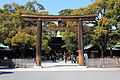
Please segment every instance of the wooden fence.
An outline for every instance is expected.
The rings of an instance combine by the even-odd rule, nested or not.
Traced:
[[[86,59],[86,65],[89,69],[90,67],[97,68],[120,68],[120,58],[88,58],[90,59]],[[0,68],[28,68],[33,67],[35,63],[34,59],[10,59],[8,60],[0,60]]]
[[[7,60],[0,60],[0,68],[28,68],[33,67],[35,62],[34,63],[34,59],[11,59]]]
[[[119,68],[120,66],[120,58],[89,58],[91,59],[87,59],[86,61],[86,65],[89,69],[89,67],[104,68]]]

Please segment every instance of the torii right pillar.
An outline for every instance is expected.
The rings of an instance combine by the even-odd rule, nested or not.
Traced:
[[[83,22],[81,17],[78,21],[78,63],[80,66],[84,66],[84,62],[83,53],[84,53],[83,46]]]

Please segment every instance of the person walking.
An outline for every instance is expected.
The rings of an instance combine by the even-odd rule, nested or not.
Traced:
[[[63,55],[64,59],[63,57],[65,63],[67,63],[67,55],[64,50],[64,57]]]
[[[71,57],[71,63],[76,63],[76,58],[74,54],[72,54]]]

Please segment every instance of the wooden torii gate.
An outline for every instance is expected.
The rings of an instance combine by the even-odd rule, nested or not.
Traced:
[[[95,20],[98,15],[98,14],[81,15],[72,15],[68,16],[54,15],[45,15],[29,14],[21,14],[22,17],[27,21],[36,21],[37,23],[37,28],[33,27],[28,27],[26,28],[30,30],[37,29],[37,38],[36,42],[37,40],[36,44],[37,42],[36,47],[36,64],[37,66],[41,66],[41,55],[42,49],[41,51],[42,37],[42,29],[49,30],[78,30],[78,64],[82,66],[84,65],[83,52],[84,51],[83,48],[83,21],[95,21]],[[42,21],[57,21],[58,23],[58,27],[42,27]],[[76,21],[78,22],[78,26],[76,27],[62,27],[62,21]],[[89,29],[89,27],[84,27],[84,29]]]

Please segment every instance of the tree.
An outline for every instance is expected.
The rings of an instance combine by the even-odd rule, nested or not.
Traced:
[[[61,47],[64,48],[66,48],[68,53],[71,54],[71,52],[72,52],[76,51],[77,47],[77,41],[76,36],[77,38],[77,33],[75,31],[69,30],[65,30],[67,31],[63,31],[61,32],[62,36],[62,40],[63,40],[65,44]],[[73,9],[63,9],[65,10],[61,10],[59,13],[59,15],[70,15],[72,13]],[[73,23],[66,21],[68,22],[62,22],[63,25],[61,26],[66,27],[73,27],[77,25],[73,25],[77,22],[71,22]]]
[[[74,9],[63,9],[65,10],[61,10],[59,13],[59,15],[70,15],[73,10]]]
[[[119,30],[119,26],[118,28],[117,24],[120,20],[120,10],[119,10],[120,8],[119,3],[120,5],[120,0],[97,0],[95,1],[91,4],[85,7],[83,7],[76,9],[73,10],[70,15],[79,15],[88,14],[99,13],[99,16],[94,25],[95,28],[93,29],[95,30],[85,31],[84,32],[84,41],[85,45],[90,44],[96,45],[100,46],[102,55],[101,55],[103,58],[103,54],[106,53],[107,47],[110,47],[111,49],[111,44],[112,45],[114,41],[116,44],[116,41],[119,42],[119,34],[120,36]],[[75,23],[70,23],[70,22],[66,25],[71,25],[73,26],[78,24]],[[112,31],[112,28],[113,26],[117,28],[116,29],[115,31]],[[89,37],[91,39],[85,38],[85,37]],[[113,37],[115,38],[112,38]]]
[[[14,13],[18,10],[30,10],[32,12],[39,12],[37,11],[42,10],[46,9],[42,6],[44,5],[42,5],[36,1],[31,1],[33,2],[28,2],[24,5],[19,6],[19,5],[15,3],[9,4],[5,4],[3,8],[4,8],[4,10],[10,13]]]
[[[26,6],[25,9],[31,10],[35,12],[38,12],[40,10],[44,10],[46,8],[42,7],[44,6],[39,3],[36,2],[38,1],[31,1],[33,2],[29,2],[24,6]],[[37,7],[37,9],[35,5],[39,6]]]
[[[112,48],[111,46],[114,41],[115,43],[115,39],[111,37],[114,37],[112,36],[116,37],[117,40],[119,41],[119,37],[118,39],[117,36],[119,35],[118,31],[116,36],[116,32],[115,34],[113,30],[112,32],[112,28],[113,26],[117,28],[117,24],[119,20],[120,16],[119,18],[120,11],[117,9],[120,9],[119,5],[117,4],[120,4],[120,1],[118,0],[97,0],[91,5],[95,6],[94,5],[98,7],[98,9],[96,9],[96,13],[97,11],[101,16],[99,20],[98,21],[97,25],[95,25],[95,30],[93,31],[94,33],[92,34],[93,40],[91,42],[96,44],[100,46],[101,50],[101,54],[102,52],[101,56],[103,57],[103,54],[106,53],[107,48],[109,47],[111,51],[110,52],[111,54],[110,55],[112,56]]]
[[[57,35],[57,31],[59,30],[46,30],[46,33],[50,35],[52,37],[56,37]],[[51,27],[57,27],[57,24],[53,22],[47,22],[45,23],[46,25],[44,26]]]
[[[93,38],[96,43],[97,44],[99,45],[101,49],[102,56],[103,58],[103,55],[106,51],[108,46],[109,48],[110,46],[111,52],[110,50],[111,54],[112,57],[112,52],[111,43],[112,45],[111,41],[113,41],[112,36],[111,38],[111,34],[115,35],[114,34],[112,30],[111,32],[112,26],[116,26],[116,28],[117,28],[116,24],[118,23],[120,11],[117,10],[120,9],[120,6],[119,8],[118,3],[120,3],[120,1],[116,0],[98,0],[93,4],[95,4],[100,7],[99,13],[101,14],[101,18],[99,19],[98,24],[95,29],[96,30],[93,35]],[[114,36],[117,37],[117,36],[118,35]]]
[[[16,33],[13,32],[15,36],[14,36],[10,38],[8,38],[5,40],[3,41],[7,44],[11,44],[11,46],[18,48],[21,53],[21,55],[24,59],[25,55],[24,57],[25,53],[24,54],[25,50],[32,48],[35,48],[36,42],[36,35],[27,34],[29,33],[25,30],[21,29],[19,29],[19,31],[18,29]],[[42,50],[48,52],[52,49],[48,46],[48,41],[51,39],[49,35],[45,35],[43,32],[42,37],[43,35],[42,40]]]
[[[73,31],[67,30],[66,31],[62,33],[62,41],[63,39],[65,44],[62,46],[62,48],[66,48],[69,54],[70,53],[71,53],[72,50],[73,52],[77,50],[77,42],[76,44],[77,41],[76,36],[77,38],[77,34]]]
[[[17,34],[14,34],[16,35],[11,38],[7,38],[4,42],[8,44],[11,44],[11,46],[18,48],[21,54],[21,57],[24,58],[25,56],[24,57],[25,53],[26,50],[31,48],[35,46],[35,40],[36,40],[35,36],[29,34],[24,31],[20,32],[17,32]]]
[[[4,9],[0,9],[0,42],[8,44],[12,47],[15,47],[21,49],[33,47],[35,48],[35,43],[36,31],[28,31],[24,29],[27,26],[34,26],[38,25],[34,22],[30,21],[26,21],[22,18],[20,14],[23,13],[30,13],[35,14],[48,15],[48,12],[46,11],[41,12],[39,11],[44,9],[44,7],[43,6],[35,1],[31,2],[26,3],[28,4],[23,5],[19,5],[15,3],[9,4],[5,4],[3,8]],[[48,39],[48,35],[43,35],[44,39],[43,37],[42,51],[43,50],[47,52],[50,51],[50,47],[48,45],[48,40],[51,40],[49,39],[51,38]],[[23,49],[22,51],[24,52]]]

